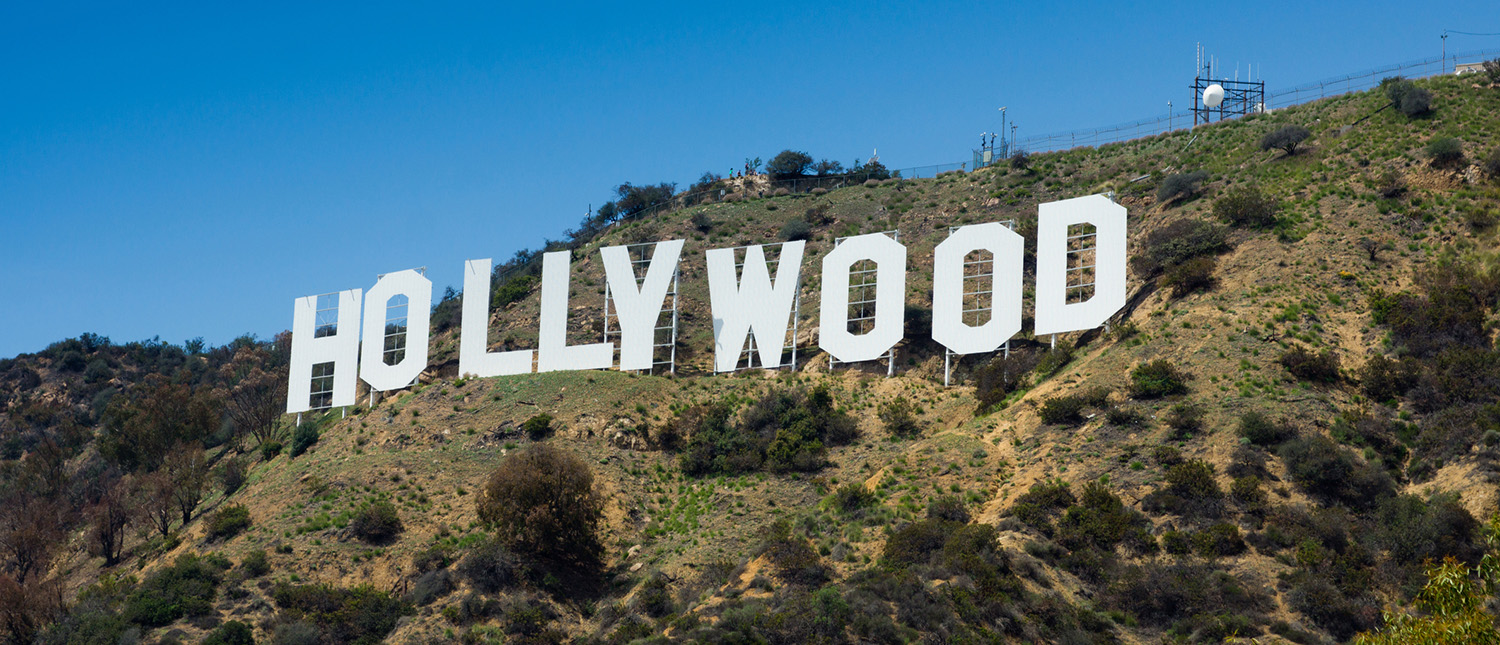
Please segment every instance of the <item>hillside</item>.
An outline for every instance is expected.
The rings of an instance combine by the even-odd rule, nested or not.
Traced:
[[[613,225],[574,250],[570,324],[574,342],[598,340],[604,311],[599,246],[684,238],[677,375],[568,371],[473,380],[457,379],[458,330],[435,323],[429,375],[376,404],[258,427],[238,406],[284,392],[286,341],[245,339],[221,348],[116,343],[90,335],[0,362],[0,491],[3,495],[0,623],[16,642],[226,642],[238,621],[257,642],[1221,642],[1230,637],[1301,643],[1342,642],[1385,626],[1382,610],[1414,606],[1430,560],[1477,565],[1488,549],[1485,522],[1500,511],[1500,357],[1497,353],[1500,88],[1467,76],[1419,80],[1432,109],[1408,117],[1379,89],[1169,134],[930,179],[884,179],[806,194],[727,186],[727,200],[678,208]],[[942,348],[929,339],[932,250],[954,225],[1015,219],[1031,254],[1038,203],[1105,192],[1129,209],[1130,302],[1105,331],[1031,338],[1031,260],[1027,261],[1027,319],[1010,356],[964,356],[944,388]],[[704,250],[782,240],[792,219],[807,223],[796,369],[713,374]],[[835,237],[897,229],[908,250],[907,332],[890,379],[883,362],[833,367],[816,348],[819,268]],[[600,498],[600,559],[530,555],[478,512],[490,473],[545,443],[581,459]],[[522,268],[492,286],[504,303],[491,318],[493,348],[536,347],[539,288]],[[1305,126],[1311,135],[1291,154],[1259,143],[1282,126]]]

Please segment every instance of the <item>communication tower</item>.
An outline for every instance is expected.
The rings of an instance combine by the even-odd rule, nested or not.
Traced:
[[[1195,77],[1192,87],[1192,110],[1194,117],[1194,126],[1228,118],[1265,111],[1265,83],[1259,80],[1249,80],[1252,76],[1247,69],[1247,80],[1241,81],[1236,68],[1235,79],[1215,78],[1214,58],[1207,55],[1200,42],[1197,47]]]

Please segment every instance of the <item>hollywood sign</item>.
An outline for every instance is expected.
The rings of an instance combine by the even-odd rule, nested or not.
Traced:
[[[375,392],[408,388],[427,365],[433,283],[413,269],[383,275],[366,294],[357,289],[336,293],[337,324],[319,331],[317,295],[295,300],[287,412],[314,410],[314,380],[324,405],[343,406],[356,403],[356,374]],[[1040,204],[1037,231],[1034,333],[1039,336],[1096,328],[1126,304],[1126,210],[1103,195]],[[932,339],[956,354],[993,352],[1021,330],[1024,238],[998,222],[961,226],[933,250]],[[823,258],[819,347],[840,362],[872,361],[886,354],[903,338],[907,248],[886,235],[877,233],[845,238]],[[714,331],[715,371],[733,371],[752,335],[762,369],[779,367],[800,282],[803,241],[783,243],[773,278],[761,245],[744,248],[743,268],[737,274],[736,248],[705,251]],[[570,251],[543,254],[538,348],[495,352],[488,351],[491,259],[466,261],[463,292],[479,296],[462,298],[459,374],[476,377],[615,367],[615,342],[568,345]],[[657,322],[676,272],[684,240],[657,242],[642,281],[638,279],[626,246],[599,248],[619,323],[619,370],[644,370],[652,368]],[[991,317],[981,325],[964,322],[964,258],[974,251],[987,251],[993,259]],[[1067,302],[1069,229],[1078,225],[1094,226],[1094,293],[1084,301]],[[852,268],[862,260],[875,264],[874,324],[861,334],[849,331],[849,284]],[[389,303],[403,295],[408,306],[404,356],[390,365],[383,358]]]

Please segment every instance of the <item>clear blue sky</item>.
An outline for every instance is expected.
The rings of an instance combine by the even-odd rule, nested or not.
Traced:
[[[1192,77],[1195,42],[1203,42],[1225,67],[1256,62],[1271,89],[1440,53],[1442,29],[1500,33],[1500,6],[1493,2],[1407,2],[1396,3],[939,3],[892,6],[867,2],[623,4],[359,3],[333,8],[318,3],[176,4],[5,3],[0,15],[0,358],[89,331],[127,342],[158,336],[175,344],[196,336],[218,345],[248,331],[264,338],[290,326],[294,297],[372,285],[378,273],[426,265],[437,289],[460,284],[463,260],[493,256],[497,262],[572,227],[619,182],[675,181],[684,188],[706,170],[721,172],[790,147],[847,163],[878,148],[883,163],[898,168],[966,160],[979,132],[999,128],[998,107],[1005,104],[1024,135],[1110,124],[1164,113],[1166,101],[1183,102]],[[1500,38],[1454,36],[1448,51],[1500,48]]]

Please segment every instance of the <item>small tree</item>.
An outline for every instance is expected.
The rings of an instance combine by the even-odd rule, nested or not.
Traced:
[[[170,534],[172,524],[179,514],[174,483],[172,478],[164,468],[141,477],[138,483],[142,510],[152,525],[164,537]]]
[[[209,469],[202,449],[197,443],[192,444],[179,444],[164,460],[162,469],[171,479],[173,495],[184,525],[188,523],[204,495],[209,482]]]
[[[118,562],[122,554],[126,529],[135,519],[136,509],[131,496],[130,483],[123,478],[105,487],[97,502],[89,509],[90,537],[92,543],[105,559],[105,566],[112,566]]]
[[[1030,161],[1030,156],[1024,151],[1020,151],[1011,156],[1009,163],[1011,169],[1020,171],[1024,171],[1028,169]]]
[[[811,156],[804,152],[789,150],[783,150],[772,159],[766,166],[767,172],[771,175],[773,180],[779,180],[799,177],[807,175],[814,162]]]
[[[1295,154],[1297,147],[1311,135],[1310,131],[1305,127],[1298,125],[1287,125],[1263,136],[1260,142],[1260,149],[1264,151],[1275,148],[1283,150],[1289,156]]]
[[[1366,237],[1362,237],[1356,242],[1356,246],[1367,254],[1370,262],[1377,262],[1377,254],[1380,248],[1380,243],[1371,238]]]
[[[379,544],[391,541],[405,529],[395,507],[388,501],[379,501],[368,506],[357,513],[350,525],[350,531],[357,537],[366,542]]]
[[[595,489],[591,469],[583,460],[549,444],[535,444],[525,450],[507,456],[490,476],[476,502],[479,518],[494,526],[499,537],[514,551],[558,563],[592,570],[599,565],[603,551],[599,536],[603,499]]]

